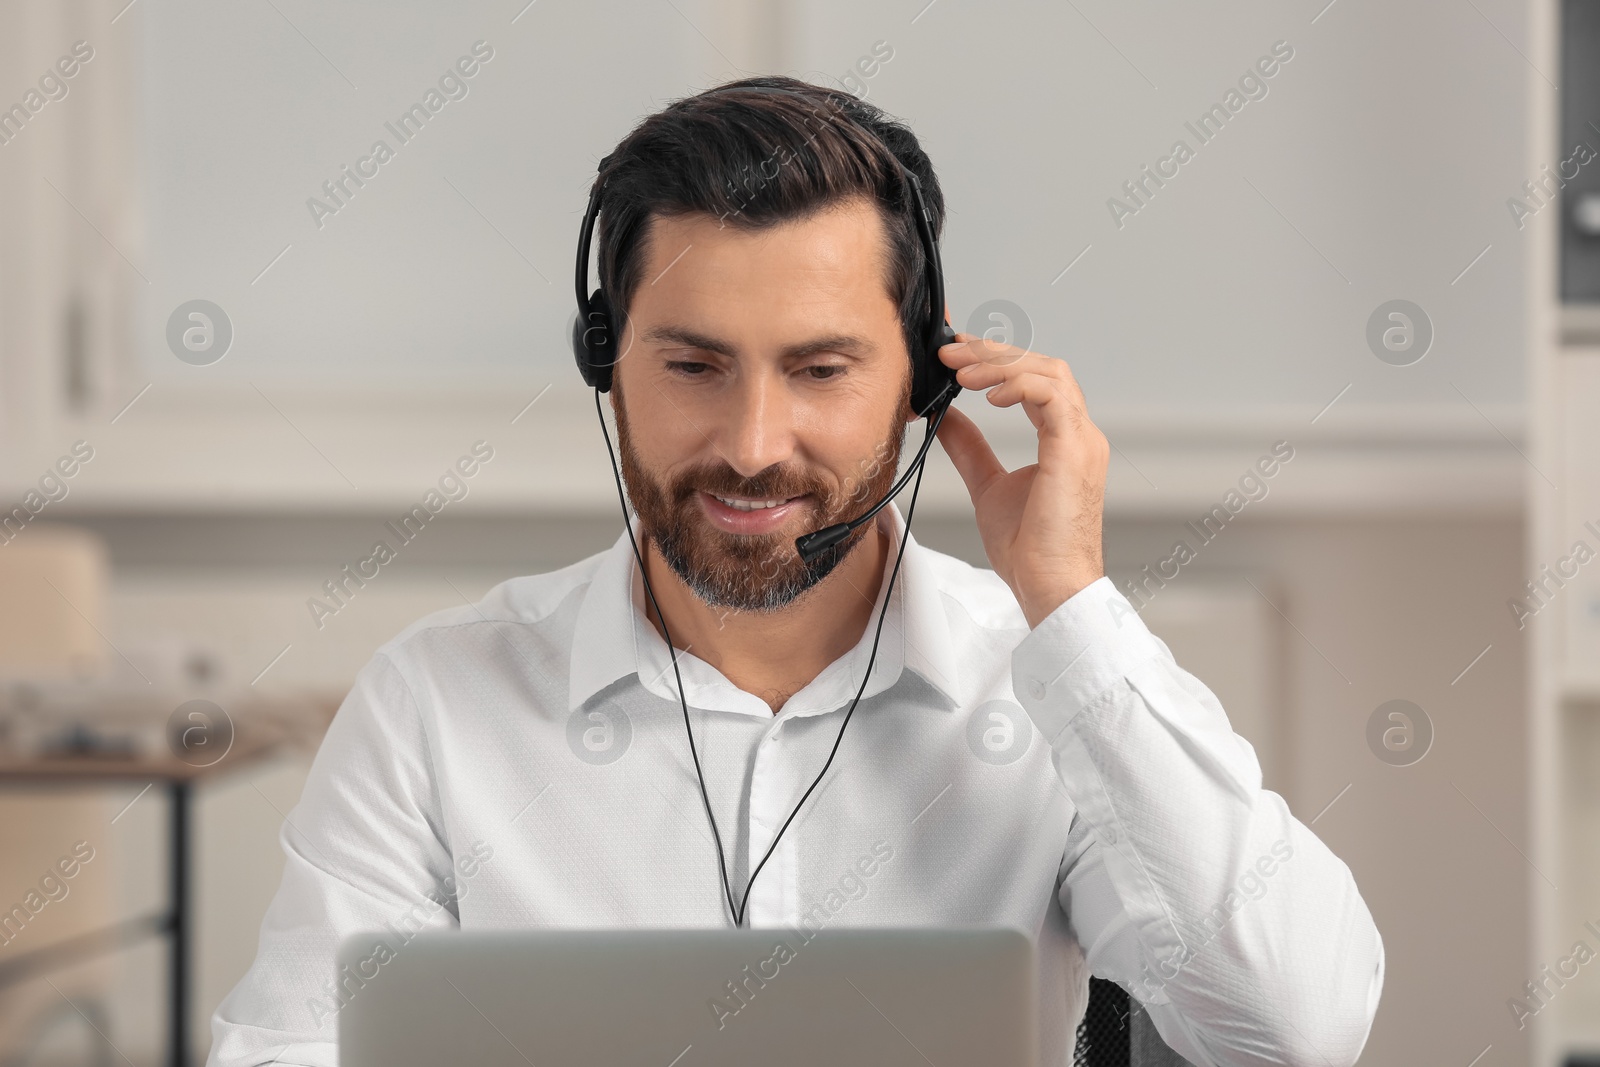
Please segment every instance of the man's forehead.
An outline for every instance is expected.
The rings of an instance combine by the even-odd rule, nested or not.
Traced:
[[[644,265],[639,288],[662,285],[679,267],[688,266],[687,274],[738,272],[737,277],[796,276],[829,274],[883,277],[888,258],[888,232],[876,203],[866,197],[848,197],[801,217],[755,227],[704,212],[651,216],[640,249]]]

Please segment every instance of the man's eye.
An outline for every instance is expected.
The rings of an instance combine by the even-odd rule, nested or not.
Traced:
[[[666,366],[674,372],[688,376],[697,376],[708,367],[706,363],[689,361],[668,361]]]
[[[814,380],[826,380],[838,376],[845,368],[838,365],[814,365],[806,369],[811,373]]]

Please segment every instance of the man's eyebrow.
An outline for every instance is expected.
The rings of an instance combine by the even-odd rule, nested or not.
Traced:
[[[735,346],[728,342],[683,326],[665,324],[652,327],[641,336],[645,342],[670,344],[696,348],[734,358],[738,355]],[[858,356],[871,354],[877,350],[877,344],[868,338],[847,334],[832,334],[785,347],[781,354],[784,359],[801,358],[821,352],[835,351]]]

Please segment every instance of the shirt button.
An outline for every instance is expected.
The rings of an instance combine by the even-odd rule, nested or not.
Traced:
[[[1113,827],[1107,827],[1104,831],[1103,837],[1106,843],[1112,845],[1116,844],[1118,835]]]
[[[1028,681],[1028,691],[1031,697],[1037,700],[1043,699],[1046,694],[1046,684],[1036,678]]]

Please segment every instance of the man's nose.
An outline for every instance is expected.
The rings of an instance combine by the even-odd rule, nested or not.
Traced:
[[[794,404],[783,375],[774,372],[744,376],[731,401],[730,409],[725,413],[725,432],[719,445],[728,463],[744,477],[753,477],[767,468],[791,458],[794,444]]]

